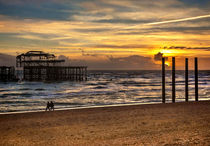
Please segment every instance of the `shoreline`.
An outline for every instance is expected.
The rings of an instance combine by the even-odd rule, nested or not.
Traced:
[[[52,112],[38,112],[30,113],[8,114],[4,114],[0,115],[0,129],[1,133],[0,140],[0,145],[19,145],[23,146],[28,145],[102,145],[203,145],[210,145],[210,101],[201,101],[197,102],[193,101],[191,102],[187,102],[156,104],[133,105],[123,106],[102,107],[67,110],[59,110]]]
[[[104,105],[100,105],[84,106],[72,107],[62,108],[58,108],[56,109],[55,107],[55,111],[64,111],[69,110],[84,109],[99,108],[114,107],[128,106],[143,105],[148,105],[152,104],[150,105],[159,104],[174,104],[171,101],[167,103],[157,102],[153,102],[137,103],[126,103],[114,104]],[[45,112],[45,109],[41,109],[43,110],[36,110],[26,111],[22,111],[6,112],[0,112],[0,115],[4,115],[17,114],[30,113]],[[210,100],[199,100],[198,102],[203,102],[208,101]],[[181,103],[186,101],[176,101],[176,103]],[[195,102],[197,101],[192,100],[190,101],[190,100],[188,102]]]
[[[143,105],[162,104],[161,102],[151,102],[147,103],[129,103],[121,104],[123,103],[119,104],[103,105],[98,105],[78,107],[72,107],[62,108],[58,108],[56,109],[55,107],[55,111],[66,111],[70,110],[85,109],[99,108],[114,107],[129,106],[139,105]],[[18,114],[29,113],[45,112],[44,108],[43,110],[22,111],[8,112],[4,112],[0,113],[0,115]],[[191,102],[190,100],[189,102]],[[178,101],[177,103],[179,103]]]

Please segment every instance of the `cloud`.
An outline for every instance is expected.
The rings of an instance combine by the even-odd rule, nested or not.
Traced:
[[[1,53],[0,54],[0,66],[15,66],[16,61],[16,57],[14,56]]]
[[[210,47],[193,47],[179,46],[172,46],[168,47],[164,47],[164,49],[178,49],[185,50],[183,49],[188,50],[201,50],[210,51]]]
[[[110,69],[117,70],[115,69],[122,70],[156,70],[160,69],[160,65],[155,64],[150,57],[146,57],[137,55],[133,55],[126,57],[117,57],[107,56],[107,59],[104,60],[100,59],[96,61],[96,60],[75,59],[71,59],[68,57],[62,55],[62,56],[57,57],[60,59],[65,59],[67,65],[84,65],[88,66],[88,69],[101,70],[106,69]]]
[[[75,63],[85,63],[98,68],[107,68],[116,62],[114,60],[124,68],[125,61],[135,60],[134,58],[139,58],[143,59],[143,56],[149,56],[153,58],[152,51],[163,46],[172,46],[167,49],[183,49],[175,55],[182,55],[189,54],[193,56],[197,55],[209,56],[209,39],[210,29],[209,24],[210,18],[204,15],[209,15],[209,4],[192,0],[191,4],[185,0],[163,0],[159,1],[155,0],[91,0],[0,0],[0,52],[14,54],[17,50],[20,52],[32,50],[43,50],[49,53],[53,47],[55,53],[68,55],[72,58],[81,57],[81,59],[74,60]],[[158,25],[143,25],[154,22]],[[111,58],[107,57],[107,55],[119,56]],[[77,48],[84,48],[86,49],[80,50]],[[136,55],[141,57],[130,57]],[[136,64],[134,61],[130,63]],[[138,65],[136,68],[140,68]],[[128,58],[124,56],[129,56]]]
[[[21,2],[16,2],[16,4],[12,3],[9,3],[4,1],[0,1],[0,14],[20,19],[38,19],[57,20],[70,20],[71,16],[77,13],[76,10],[73,5],[68,5],[64,3],[61,3],[54,1],[55,2],[51,1],[52,2],[42,1],[37,2],[35,1],[25,1],[26,3]]]
[[[148,23],[153,21],[151,20],[146,20],[148,19],[142,20],[128,19],[120,19],[114,18],[116,19],[103,19],[95,21],[93,22],[106,23],[116,23],[131,24],[143,24]]]
[[[92,54],[90,53],[86,53],[84,49],[80,49],[82,54],[82,56],[86,56],[97,57],[101,55],[93,53]]]
[[[41,47],[45,48],[50,46],[53,47],[59,46],[58,45],[58,41],[55,41],[48,39],[52,37],[46,34],[40,35],[42,34],[26,33],[0,33],[0,50],[3,51],[7,51],[2,48],[6,45],[9,44],[10,44],[10,47],[8,48],[16,48],[15,51],[16,49],[21,47],[27,46],[29,50],[32,49],[34,49],[34,47]]]
[[[89,32],[94,33],[98,33],[103,32],[112,31],[112,29],[110,28],[91,28],[87,29],[86,27],[86,29],[82,28],[80,29],[74,29],[74,31],[76,31],[84,33],[91,33]]]
[[[154,55],[154,60],[157,61],[161,61],[163,56],[163,53],[159,52],[158,53]]]
[[[145,48],[150,46],[147,45],[141,45],[135,44],[121,45],[116,45],[112,44],[114,45],[108,45],[103,44],[99,45],[96,45],[92,47],[99,48],[110,48],[121,49],[125,49],[140,48]]]
[[[201,26],[201,23],[200,26],[176,26],[164,27],[160,28],[162,27],[157,28],[159,27],[155,28],[154,26],[151,30],[152,31],[150,31],[146,29],[145,30],[144,32],[146,33],[157,32],[174,32],[178,33],[178,32],[183,34],[183,35],[187,33],[188,34],[193,34],[200,35],[198,34],[202,35],[209,34],[210,30],[210,27],[208,26]]]
[[[162,59],[164,56],[164,54],[160,52],[158,52],[158,53],[154,55],[154,60],[157,61],[162,61]],[[168,57],[165,57],[166,62],[168,59]]]

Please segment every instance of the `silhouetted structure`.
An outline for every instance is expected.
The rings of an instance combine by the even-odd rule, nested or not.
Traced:
[[[198,101],[198,60],[196,56],[194,60],[195,68],[194,67],[195,73],[194,71],[195,74],[195,101]]]
[[[198,101],[198,96],[199,98],[198,93],[198,59],[196,56],[194,62],[195,68],[194,66],[195,72],[194,70],[195,82],[195,101]],[[175,92],[175,57],[172,57],[172,101],[174,104],[175,100],[175,95],[176,97]],[[166,58],[162,57],[162,102],[165,103],[165,59]],[[189,86],[188,81],[188,58],[185,58],[185,101],[188,102],[188,95],[189,97],[188,88],[188,84]]]
[[[13,67],[4,66],[0,66],[0,81],[16,81],[17,80],[15,74],[15,68]]]
[[[163,56],[162,61],[162,103],[165,103],[165,59]]]
[[[87,74],[87,67],[79,66],[42,66],[25,66],[24,69],[24,74],[23,79],[29,81],[63,81],[67,80],[72,81],[81,81],[86,80]]]
[[[188,102],[188,94],[189,96],[188,89],[188,58],[185,58],[185,101]]]
[[[175,87],[175,57],[172,57],[172,102],[175,103],[176,94]]]
[[[18,67],[39,66],[58,66],[63,62],[65,62],[65,60],[59,60],[55,58],[57,57],[53,54],[46,53],[42,51],[30,51],[28,52],[24,54],[24,53],[22,54],[17,56],[16,59],[16,66]]]
[[[27,81],[63,81],[67,80],[74,81],[82,81],[87,79],[87,67],[85,66],[62,66],[61,62],[62,63],[66,61],[64,60],[58,60],[54,54],[51,54],[40,51],[29,51],[29,52],[17,56],[16,59],[16,66],[19,67],[23,67],[23,79]]]

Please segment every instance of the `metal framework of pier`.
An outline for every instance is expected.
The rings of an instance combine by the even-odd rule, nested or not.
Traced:
[[[65,80],[74,81],[82,81],[87,80],[87,66],[62,66],[62,63],[66,61],[64,60],[60,60],[55,58],[57,57],[53,54],[46,53],[42,51],[29,51],[29,52],[17,56],[16,59],[16,66],[19,67],[23,67],[23,80],[30,81],[67,81]]]
[[[42,51],[29,51],[29,52],[21,54],[16,57],[16,67],[20,67],[37,66],[60,66],[61,64],[62,63],[66,61],[64,60],[60,60],[56,59],[56,56],[54,54],[46,53]]]
[[[16,79],[15,74],[15,68],[13,67],[4,66],[0,66],[0,81],[14,81]]]
[[[24,80],[31,81],[67,81],[82,81],[87,80],[87,67],[85,66],[25,66],[24,69]]]

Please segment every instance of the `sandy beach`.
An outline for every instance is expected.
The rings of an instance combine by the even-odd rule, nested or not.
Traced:
[[[61,111],[28,113],[0,115],[0,145],[21,145],[19,146],[28,145],[210,145],[210,101],[200,101],[202,102],[175,103],[143,105],[98,108],[78,109]]]

